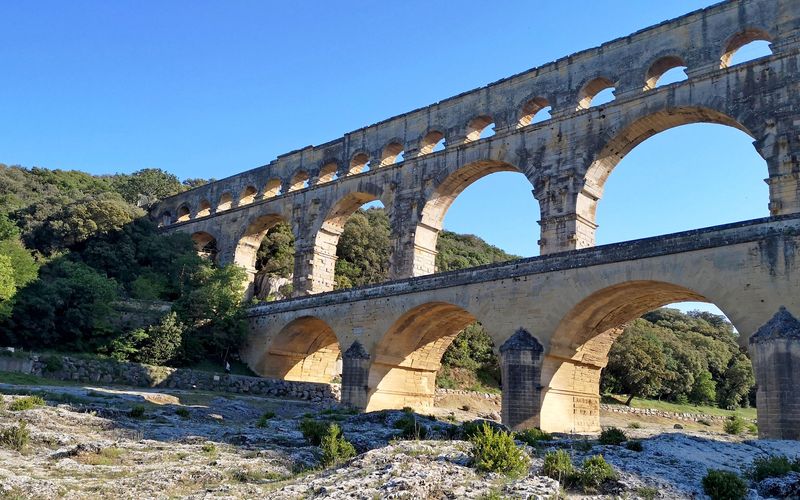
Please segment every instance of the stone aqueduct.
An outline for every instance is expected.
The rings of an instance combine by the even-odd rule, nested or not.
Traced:
[[[295,380],[330,382],[339,356],[342,360],[343,401],[365,409],[430,405],[442,353],[461,329],[477,319],[488,329],[500,351],[503,381],[503,420],[514,428],[537,425],[546,430],[588,432],[599,429],[598,380],[612,342],[624,323],[655,307],[682,300],[712,301],[725,312],[751,347],[759,386],[758,405],[760,436],[800,439],[800,293],[800,268],[795,260],[800,246],[800,119],[800,2],[789,0],[739,0],[720,3],[420,109],[359,129],[331,142],[287,153],[269,164],[162,200],[150,213],[166,230],[190,233],[200,249],[214,242],[219,264],[236,263],[254,273],[256,250],[267,231],[281,220],[290,223],[295,236],[294,290],[298,297],[250,308],[251,335],[242,356],[260,374]],[[747,132],[766,163],[770,218],[685,233],[594,248],[595,214],[607,178],[621,159],[638,144],[664,130],[689,123],[717,123]],[[471,182],[497,171],[519,171],[527,177],[540,207],[541,257],[433,276],[437,237],[450,204]],[[362,205],[375,199],[383,202],[391,223],[391,282],[357,289],[332,292],[337,243],[346,219]],[[731,56],[746,43],[767,40],[773,54],[731,67]],[[686,67],[687,80],[658,87],[659,77],[674,67]],[[605,88],[614,88],[614,101],[593,107],[592,98]],[[533,120],[535,114],[549,105],[552,117],[543,121]],[[481,138],[481,130],[494,123],[494,136]]]

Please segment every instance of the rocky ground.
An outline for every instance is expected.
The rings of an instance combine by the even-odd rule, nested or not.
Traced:
[[[196,392],[127,390],[96,387],[0,386],[4,400],[0,414],[0,431],[26,421],[32,441],[22,452],[0,447],[0,498],[412,498],[547,498],[582,496],[575,491],[564,491],[557,481],[539,475],[544,453],[559,446],[570,450],[577,464],[585,457],[600,453],[618,470],[621,479],[604,490],[608,498],[702,498],[701,480],[709,467],[739,471],[760,454],[800,455],[800,444],[786,441],[758,441],[724,435],[717,428],[691,424],[676,430],[668,419],[638,417],[634,420],[624,415],[608,415],[602,423],[622,427],[630,437],[643,440],[643,451],[635,452],[620,446],[603,446],[590,441],[590,451],[582,438],[563,437],[526,451],[532,458],[532,467],[526,476],[512,480],[498,474],[479,473],[470,464],[470,443],[456,439],[458,420],[497,417],[497,402],[478,397],[445,398],[431,414],[416,416],[429,430],[427,440],[401,440],[393,424],[405,414],[399,411],[353,415],[325,404]],[[297,427],[304,417],[338,422],[359,455],[335,468],[321,468],[319,449],[308,444]],[[36,392],[47,400],[47,406],[20,411],[8,409],[20,394]],[[257,423],[265,412],[273,412],[275,416]],[[751,498],[760,498],[754,488]]]

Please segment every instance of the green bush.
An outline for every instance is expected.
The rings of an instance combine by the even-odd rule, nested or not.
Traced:
[[[260,417],[256,425],[257,427],[261,428],[265,428],[269,426],[269,420],[275,417],[275,413],[272,411],[267,411]]]
[[[487,423],[483,423],[481,430],[470,438],[472,445],[472,455],[473,463],[478,470],[486,472],[501,472],[510,477],[519,477],[526,473],[530,464],[530,459],[515,443],[511,434],[503,431],[497,431]]]
[[[800,473],[800,458],[796,459],[792,461],[787,457],[783,455],[775,455],[771,456],[762,456],[755,458],[747,471],[748,476],[757,482],[770,477],[780,477],[785,475],[792,471]]]
[[[697,423],[707,426],[711,426],[712,424],[709,420],[702,418],[701,418],[697,420]]]
[[[61,356],[55,355],[50,355],[44,358],[44,371],[47,373],[54,373],[59,371],[63,369],[63,361]]]
[[[591,493],[596,492],[599,487],[607,481],[617,479],[618,476],[611,465],[607,463],[602,455],[595,455],[584,460],[581,468],[576,475],[576,479],[585,493]]]
[[[190,412],[185,408],[177,408],[175,411],[176,415],[180,416],[182,418],[186,419],[190,417]]]
[[[11,411],[21,411],[28,410],[45,405],[45,402],[43,398],[39,396],[34,395],[32,396],[27,396],[15,399],[9,406],[8,409]]]
[[[18,451],[22,451],[28,444],[30,438],[30,434],[25,421],[20,421],[18,425],[7,428],[0,431],[0,445]]]
[[[641,441],[637,440],[630,440],[626,442],[625,447],[629,450],[638,452],[642,452],[643,450],[643,445]]]
[[[730,417],[724,422],[723,429],[727,434],[736,435],[740,434],[744,431],[746,423],[743,419],[735,415]]]
[[[139,419],[143,419],[145,416],[146,410],[143,405],[135,405],[130,409],[129,414],[129,418]]]
[[[611,427],[602,431],[599,438],[599,443],[605,445],[619,445],[628,439],[625,434],[622,430],[615,427]]]
[[[747,431],[751,434],[757,435],[758,433],[758,428],[757,424],[753,423],[751,423],[747,425]]]
[[[567,484],[575,474],[575,470],[570,456],[567,451],[561,449],[554,452],[547,453],[544,458],[544,462],[542,470],[542,474],[558,481],[563,485]]]
[[[578,441],[574,443],[574,448],[579,451],[586,452],[592,451],[591,450],[593,446],[591,442],[586,438],[582,438],[584,439]]]
[[[338,464],[355,456],[356,452],[352,444],[342,436],[340,427],[336,424],[331,424],[328,428],[326,434],[322,437],[320,447],[322,451],[322,457],[321,462],[325,467]]]
[[[745,483],[737,474],[726,471],[709,469],[707,475],[703,478],[702,483],[705,493],[713,500],[737,500],[744,499],[747,493],[748,489]]]
[[[553,439],[552,435],[548,433],[537,428],[533,428],[522,431],[515,433],[515,438],[531,446],[535,446],[538,442],[543,441],[548,441]]]
[[[412,413],[406,413],[393,424],[394,428],[399,429],[401,432],[399,436],[403,439],[412,439],[416,440],[425,439],[428,434],[428,428],[424,425],[418,422],[416,416]]]
[[[640,423],[638,422],[630,422],[627,427],[631,429],[639,429],[642,427]]]
[[[311,419],[305,417],[300,423],[299,428],[306,440],[311,444],[318,447],[321,443],[322,439],[328,432],[328,428],[329,424]]]

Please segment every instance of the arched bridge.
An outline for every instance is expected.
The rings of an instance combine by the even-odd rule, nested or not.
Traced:
[[[724,2],[344,135],[330,142],[290,152],[265,165],[161,201],[150,213],[166,230],[191,233],[199,248],[214,245],[219,264],[237,263],[255,274],[256,250],[267,231],[282,220],[290,223],[295,237],[294,292],[301,296],[333,290],[337,243],[346,219],[366,202],[381,200],[391,222],[391,276],[397,280],[435,273],[436,240],[451,202],[472,182],[497,171],[524,173],[540,206],[540,259],[293,300],[252,309],[254,335],[245,356],[256,370],[266,375],[324,381],[333,372],[331,363],[343,345],[347,401],[368,408],[427,403],[442,352],[460,329],[477,318],[492,332],[504,360],[504,419],[513,426],[539,425],[550,430],[596,430],[597,376],[619,325],[652,307],[680,300],[710,300],[722,308],[745,336],[756,332],[785,305],[789,310],[770,324],[773,330],[792,332],[791,313],[800,314],[794,258],[796,218],[779,218],[695,233],[715,243],[701,248],[691,247],[694,232],[653,241],[679,246],[659,249],[638,241],[614,246],[612,251],[628,258],[607,264],[609,248],[593,250],[597,208],[606,181],[622,158],[644,140],[669,128],[692,123],[714,123],[734,127],[751,136],[756,150],[765,160],[770,214],[776,218],[800,212],[800,2],[792,0],[741,0]],[[800,413],[798,369],[771,379],[759,367],[759,415],[763,435],[798,437],[799,422],[786,412]],[[735,52],[758,39],[770,42],[771,55],[732,66]],[[768,359],[800,364],[800,346],[774,347],[773,336],[755,345],[772,346]],[[659,86],[665,71],[685,67],[686,80]],[[613,87],[614,101],[593,106],[596,94]],[[551,117],[540,119],[547,107]]]

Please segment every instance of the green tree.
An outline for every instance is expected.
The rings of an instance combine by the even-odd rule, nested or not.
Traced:
[[[717,393],[719,406],[723,408],[736,409],[741,405],[747,403],[747,396],[755,382],[751,361],[743,354],[739,354],[732,362],[726,371],[725,375],[718,387]]]
[[[146,168],[129,175],[116,175],[112,182],[113,189],[120,194],[124,200],[133,205],[145,208],[149,208],[157,201],[166,197],[182,192],[185,188],[175,175],[156,168]]]
[[[164,317],[158,325],[153,325],[147,328],[146,333],[146,337],[143,341],[136,358],[139,362],[157,365],[165,365],[175,359],[178,354],[183,341],[185,326],[179,321],[176,312],[171,312]]]
[[[340,237],[337,249],[337,260],[335,270],[335,276],[337,288],[344,288],[381,282],[388,278],[388,266],[390,247],[390,231],[388,217],[383,209],[370,209],[365,211],[359,210],[349,218]]]
[[[633,322],[635,327],[625,331],[613,345],[609,355],[609,361],[605,371],[607,375],[605,381],[607,387],[616,392],[628,394],[627,406],[637,396],[645,397],[657,394],[661,388],[662,382],[666,374],[666,360],[660,344],[650,335],[646,335],[652,326],[640,319]]]
[[[16,290],[14,278],[14,270],[12,266],[10,257],[7,256],[0,253],[0,304],[12,298]]]
[[[436,268],[440,272],[448,271],[506,261],[521,258],[518,256],[509,254],[498,248],[487,243],[479,237],[472,235],[462,235],[447,231],[442,231],[439,235],[437,242]]]
[[[257,253],[256,268],[258,272],[286,278],[290,277],[293,273],[294,261],[294,235],[289,224],[281,222],[269,230],[262,241]]]
[[[697,405],[703,405],[714,404],[716,401],[716,383],[714,381],[710,372],[705,370],[697,376],[688,400]]]

